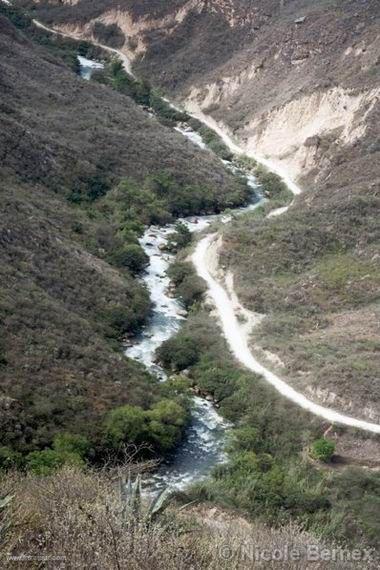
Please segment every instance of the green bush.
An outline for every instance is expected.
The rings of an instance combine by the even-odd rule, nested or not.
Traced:
[[[244,427],[234,429],[231,433],[231,449],[238,451],[256,451],[258,447],[259,437],[257,429],[251,426],[242,426]]]
[[[150,105],[155,112],[161,117],[168,120],[173,121],[173,123],[181,122],[185,122],[189,119],[189,115],[186,112],[178,111],[162,98],[156,90],[152,90],[150,94]]]
[[[0,470],[16,469],[21,467],[23,462],[22,455],[19,453],[13,450],[8,447],[2,446],[4,447],[0,447]]]
[[[105,425],[105,433],[107,441],[115,448],[119,447],[122,443],[127,443],[139,445],[146,441],[147,435],[146,415],[142,408],[137,406],[125,405],[110,412],[107,417]]]
[[[186,225],[181,222],[177,222],[175,226],[175,233],[170,236],[169,243],[169,248],[175,250],[183,248],[190,244],[192,240],[192,235],[190,231]]]
[[[206,145],[217,155],[224,160],[232,160],[234,155],[229,149],[217,133],[212,129],[197,121],[191,120],[189,123],[192,128],[197,131],[201,136]]]
[[[278,195],[283,193],[287,193],[291,194],[286,185],[279,176],[265,169],[265,167],[259,166],[255,169],[255,174],[258,181],[263,188],[268,198],[275,199]]]
[[[83,436],[66,433],[62,433],[55,436],[53,442],[53,449],[59,453],[73,453],[79,455],[83,460],[87,455],[90,448],[90,444],[87,438]]]
[[[127,306],[121,305],[113,305],[109,306],[98,315],[99,320],[101,319],[101,323],[104,327],[107,338],[114,338],[118,339],[122,337],[126,334],[136,333],[144,322],[150,310],[150,300],[146,290],[139,291],[137,290]]]
[[[187,412],[185,408],[173,400],[168,399],[164,399],[153,405],[151,409],[146,411],[137,406],[124,406],[111,411],[106,418],[105,427],[105,434],[107,442],[116,449],[123,444],[131,444],[140,445],[144,443],[152,444],[157,450],[167,450],[173,447],[177,442],[181,436],[182,432],[187,420]]]
[[[172,400],[166,399],[159,402],[147,413],[148,425],[148,435],[149,439],[159,446],[160,449],[167,450],[173,447],[178,441],[181,436],[183,428],[186,422],[187,416],[186,410],[177,403]]]
[[[325,438],[320,438],[312,444],[310,452],[312,457],[317,460],[325,462],[329,462],[334,454],[335,450],[335,443]]]
[[[26,458],[27,465],[27,469],[36,475],[48,476],[64,465],[70,465],[79,467],[83,467],[84,463],[81,457],[76,453],[64,451],[59,451],[51,449],[47,449],[42,451],[35,451],[28,454]]]
[[[160,361],[165,368],[171,369],[176,371],[180,371],[195,364],[198,360],[200,352],[199,343],[193,337],[180,334],[162,344],[158,349],[157,354]]]
[[[139,244],[123,244],[110,254],[109,258],[112,263],[118,267],[125,267],[135,274],[139,273],[147,267],[149,263],[149,257]]]
[[[176,292],[178,296],[181,300],[187,309],[191,307],[195,303],[201,300],[204,294],[206,289],[204,283],[200,277],[196,275],[190,275],[185,279],[184,279],[180,285],[178,285]]]
[[[204,283],[195,273],[191,264],[187,262],[176,262],[169,267],[168,275],[176,287],[176,296],[179,297],[184,304],[186,308],[190,308],[194,303],[201,300],[206,289]]]

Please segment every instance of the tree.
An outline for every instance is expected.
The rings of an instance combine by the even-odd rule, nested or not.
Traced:
[[[125,267],[134,273],[139,273],[146,268],[149,263],[149,258],[142,248],[139,244],[129,244],[127,245],[123,245],[118,248],[112,252],[111,257],[112,262],[119,267]]]
[[[320,438],[313,443],[310,452],[311,456],[315,459],[325,462],[329,462],[334,454],[335,450],[335,443],[332,441],[325,438]]]
[[[144,410],[137,406],[125,405],[111,411],[106,418],[105,429],[106,437],[112,447],[118,448],[122,443],[141,444],[146,440],[147,434],[146,418]]]
[[[152,410],[148,411],[147,413],[149,437],[163,449],[168,449],[172,448],[181,436],[182,429],[186,422],[187,413],[184,408],[174,401],[165,398],[153,406]]]
[[[78,454],[74,453],[52,450],[54,449],[47,449],[42,451],[35,451],[28,454],[26,459],[27,463],[27,469],[37,475],[47,476],[51,474],[56,470],[64,465],[70,465],[80,467],[84,467],[84,462]]]

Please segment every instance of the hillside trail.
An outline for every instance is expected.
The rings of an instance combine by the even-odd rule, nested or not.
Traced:
[[[217,248],[213,247],[214,242],[220,237],[217,233],[207,235],[198,242],[192,260],[198,275],[206,282],[209,295],[215,306],[227,342],[235,358],[246,368],[260,375],[282,395],[309,412],[334,424],[344,425],[380,435],[380,424],[365,421],[341,413],[333,409],[317,404],[297,391],[284,380],[260,363],[252,353],[248,345],[248,336],[245,328],[239,322],[236,310],[236,304],[231,297],[237,298],[236,293],[231,289],[228,294],[226,290],[216,277],[217,255]],[[302,190],[289,176],[287,172],[280,166],[265,158],[251,151],[247,152],[234,141],[225,129],[211,117],[203,113],[199,107],[192,102],[188,102],[185,109],[193,116],[215,131],[234,154],[241,155],[245,154],[260,163],[279,176],[295,196],[301,194]],[[133,76],[131,62],[125,54],[118,50],[91,40],[93,44],[120,57],[126,71]],[[47,31],[66,37],[83,40],[80,36],[63,32],[46,26],[37,20],[32,20],[36,26]],[[271,212],[270,217],[282,215],[292,206],[293,202],[288,206],[280,208]]]

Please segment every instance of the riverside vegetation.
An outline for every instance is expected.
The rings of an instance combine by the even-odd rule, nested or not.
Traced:
[[[3,469],[16,467],[46,473],[64,464],[101,463],[113,454],[116,461],[123,441],[149,443],[148,455],[162,454],[177,443],[188,420],[189,402],[180,387],[161,386],[143,367],[121,355],[121,340],[140,331],[150,313],[150,297],[138,277],[149,262],[138,241],[146,224],[171,222],[181,215],[214,212],[246,202],[249,190],[240,178],[229,173],[214,155],[198,150],[180,135],[147,116],[130,97],[96,81],[89,83],[77,77],[76,54],[95,55],[88,43],[62,39],[32,26],[31,16],[16,7],[0,3],[1,90],[2,94],[0,144],[2,185],[0,326],[1,429],[0,462]],[[199,168],[194,173],[191,165],[195,159]],[[106,55],[97,49],[98,58]]]
[[[49,563],[53,552],[65,564],[81,567],[92,565],[115,569],[136,568],[147,570],[184,570],[190,567],[196,570],[228,570],[235,564],[244,569],[262,568],[264,563],[241,556],[238,545],[245,544],[250,545],[254,536],[254,548],[271,552],[275,549],[295,548],[300,551],[300,561],[283,561],[280,566],[286,570],[302,570],[307,562],[306,544],[312,544],[321,549],[336,548],[336,544],[322,541],[295,524],[286,525],[278,529],[265,527],[257,521],[250,524],[236,516],[230,521],[220,513],[209,514],[207,509],[185,507],[184,502],[168,504],[166,496],[163,504],[145,506],[143,501],[131,508],[128,489],[119,490],[112,475],[104,471],[93,473],[66,467],[52,476],[45,477],[41,488],[41,478],[30,474],[26,476],[14,473],[1,483],[7,498],[0,503],[1,545],[1,563],[3,568],[20,568],[26,564],[22,557],[14,558],[20,553],[28,552],[28,567],[34,570],[40,567],[40,560],[31,560],[43,556]],[[337,561],[333,566],[339,570],[357,568],[357,562]],[[317,565],[323,570],[331,568],[331,562],[321,560]],[[265,562],[265,568],[272,569],[278,568],[278,561]],[[365,562],[369,570],[376,568],[377,560]],[[227,549],[231,554],[226,561],[224,554]]]
[[[240,509],[250,517],[277,526],[296,519],[311,531],[325,538],[346,541],[363,540],[378,547],[378,519],[377,512],[380,478],[378,473],[353,467],[340,470],[319,468],[318,462],[330,462],[335,448],[334,442],[323,436],[326,426],[319,420],[280,396],[258,376],[238,367],[231,356],[217,324],[210,315],[210,308],[201,302],[203,285],[186,259],[188,250],[180,251],[178,261],[169,268],[179,297],[186,302],[190,312],[186,323],[177,335],[163,344],[158,350],[159,361],[171,372],[180,375],[185,369],[187,381],[198,390],[212,396],[222,414],[234,424],[227,450],[229,462],[213,470],[211,478],[192,487],[189,496],[193,499],[219,504],[224,507]],[[342,428],[334,428],[339,433],[350,431]]]
[[[56,354],[64,361],[64,384],[41,385],[36,393],[29,387],[28,400],[24,395],[23,379],[17,381],[17,398],[3,399],[3,405],[8,414],[8,433],[14,438],[2,453],[2,466],[7,470],[15,466],[29,467],[30,475],[12,474],[2,478],[2,494],[16,497],[15,506],[10,502],[2,512],[3,546],[10,551],[31,536],[47,537],[33,547],[37,554],[60,551],[70,559],[73,550],[81,563],[90,559],[99,551],[103,566],[120,568],[125,559],[138,567],[188,567],[189,561],[196,567],[220,567],[220,560],[214,561],[221,537],[203,527],[200,534],[187,533],[189,521],[182,522],[175,511],[170,522],[151,529],[138,524],[134,533],[126,532],[120,512],[122,508],[106,475],[79,471],[78,467],[101,460],[103,453],[112,450],[117,460],[121,441],[148,442],[160,453],[178,441],[188,413],[187,380],[176,377],[162,388],[138,366],[119,357],[115,342],[124,334],[139,329],[149,308],[148,298],[133,275],[145,267],[146,260],[137,243],[143,224],[152,220],[165,221],[181,213],[173,210],[171,195],[178,187],[167,171],[147,175],[137,183],[132,176],[122,182],[113,180],[105,191],[90,192],[64,185],[64,201],[59,194],[51,198],[44,188],[34,187],[29,209],[24,205],[27,182],[10,177],[8,189],[9,213],[15,216],[12,239],[20,219],[14,212],[26,211],[32,219],[38,218],[41,232],[47,222],[58,228],[49,244],[63,238],[66,249],[58,245],[57,256],[62,258],[74,242],[79,263],[68,263],[76,279],[67,280],[68,269],[59,268],[59,281],[63,276],[74,294],[65,298],[64,310],[73,309],[73,297],[78,294],[77,278],[84,261],[90,260],[91,271],[82,273],[83,298],[77,300],[76,312],[82,304],[77,321],[68,313],[63,329],[66,334],[79,323],[75,336],[63,338],[57,350],[55,329],[49,344],[45,336],[40,343],[52,347],[52,352],[34,353],[37,335],[51,325],[52,304],[46,305],[51,320],[40,323],[29,304],[31,324],[5,321],[19,343],[20,331],[28,330],[27,348],[36,360],[26,362],[28,373],[46,382],[46,374],[57,373]],[[377,534],[376,502],[378,493],[378,475],[355,470],[335,474],[300,460],[303,450],[311,448],[311,455],[327,460],[326,443],[317,444],[324,431],[316,420],[280,398],[255,376],[237,368],[208,312],[200,306],[204,285],[193,275],[191,266],[183,260],[169,269],[178,292],[191,312],[189,320],[179,334],[160,349],[159,356],[168,369],[176,373],[189,369],[190,381],[215,397],[223,414],[236,423],[229,448],[230,462],[216,470],[210,480],[195,487],[189,497],[240,508],[250,516],[274,525],[285,525],[282,530],[270,531],[256,523],[255,530],[263,546],[269,535],[274,544],[317,540],[297,527],[286,526],[295,517],[314,532],[345,540],[364,535],[366,541],[375,543]],[[6,342],[2,349],[1,364],[7,375],[16,362]],[[207,210],[202,193],[184,210],[193,213],[200,205]],[[154,207],[146,213],[138,189],[151,199]],[[78,360],[86,377],[91,363],[88,387],[78,377]],[[26,291],[12,275],[19,301]],[[41,474],[45,475],[46,500],[41,501]],[[16,269],[21,273],[30,258],[25,254]],[[25,409],[35,410],[39,411],[24,423]],[[117,284],[121,291],[118,304],[113,306]],[[125,295],[133,290],[137,297],[127,303]],[[53,408],[49,391],[54,390],[54,399],[61,402]],[[40,244],[46,234],[33,234],[34,240]],[[27,504],[29,510],[22,515],[17,504]],[[94,279],[99,273],[105,277],[101,287]],[[17,355],[26,365],[23,345]],[[68,369],[67,362],[73,355],[75,350],[74,366]],[[69,537],[80,536],[80,546],[70,541]],[[103,314],[104,300],[111,299],[107,311]],[[84,329],[88,345],[81,349]],[[62,316],[61,306],[57,305],[57,322]],[[116,400],[129,403],[115,409]],[[74,434],[64,429],[68,425],[76,427]],[[102,302],[94,308],[89,306],[100,297]],[[89,278],[94,288],[89,291],[85,285]],[[57,285],[58,278],[48,290],[50,295]],[[42,307],[36,293],[31,300]],[[110,374],[113,381],[106,385],[104,378]],[[21,413],[16,409],[21,403],[25,408]],[[30,228],[27,224],[23,232],[30,235]],[[90,437],[78,436],[83,432],[90,432]],[[11,191],[18,199],[13,205]]]

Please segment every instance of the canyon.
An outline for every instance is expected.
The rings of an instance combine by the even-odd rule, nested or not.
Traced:
[[[118,539],[111,554],[100,535],[92,539],[104,567],[122,567],[132,551],[127,538],[144,539],[159,529],[157,553],[168,540],[189,550],[195,568],[211,567],[210,560],[224,565],[214,537],[236,521],[240,530],[256,527],[263,546],[277,528],[298,543],[307,528],[309,542],[322,540],[364,549],[378,546],[379,391],[379,290],[378,217],[380,196],[379,9],[377,1],[239,0],[17,0],[0,3],[1,98],[0,167],[4,205],[0,231],[2,250],[0,321],[0,483],[3,488],[0,515],[16,522],[19,502],[43,481],[69,503],[62,511],[74,525],[83,517],[76,512],[103,511],[99,489],[107,502],[104,518]],[[0,543],[17,554],[28,533],[45,535],[48,503],[32,498],[35,527],[11,523]],[[149,496],[159,491],[151,506],[161,510],[173,488],[180,492],[166,516],[149,519]],[[147,567],[188,567],[188,557],[149,562]],[[93,560],[80,531],[74,533],[79,560]],[[54,521],[51,540],[32,549],[40,555],[62,539]],[[183,524],[198,527],[196,542],[176,537]],[[71,560],[67,540],[58,547]],[[97,533],[103,523],[92,515]],[[199,548],[210,537],[207,553]],[[77,495],[71,501],[64,485]],[[142,520],[137,510],[148,508]]]
[[[314,4],[300,0],[281,3],[270,0],[265,2],[181,1],[165,5],[128,1],[116,4],[111,1],[90,3],[83,0],[77,3],[40,2],[37,12],[61,31],[96,41],[96,23],[117,28],[126,40],[118,48],[132,61],[135,72],[168,92],[185,109],[231,140],[235,139],[241,152],[262,162],[304,191],[295,201],[288,223],[303,232],[317,233],[318,237],[310,237],[308,252],[293,250],[305,238],[290,230],[282,238],[293,245],[286,251],[282,270],[267,261],[267,273],[295,270],[298,276],[286,295],[304,295],[306,312],[316,307],[316,317],[301,318],[291,337],[275,347],[269,343],[263,347],[279,354],[289,380],[321,402],[336,401],[341,409],[374,420],[379,418],[376,408],[380,393],[374,379],[377,357],[372,351],[373,335],[379,317],[374,289],[378,271],[375,242],[379,184],[378,160],[379,116],[378,55],[379,47],[377,2],[347,1],[343,13],[334,1]],[[315,382],[313,368],[292,355],[291,344],[300,335],[305,349],[327,341],[339,323],[350,319],[350,333],[339,330],[340,346],[329,348],[337,353],[357,354],[359,367],[365,371],[353,387],[351,362],[324,364]],[[233,239],[226,239],[223,260],[234,271],[237,293],[248,309],[262,311],[260,281],[265,279],[265,270],[255,286],[255,298],[238,248]],[[344,300],[338,286],[324,284],[320,271],[334,255],[342,258],[342,288],[350,288],[349,259],[353,259],[362,280],[358,299]],[[360,347],[354,346],[355,328],[369,312],[370,327]],[[289,309],[279,305],[268,317],[267,328]],[[333,287],[334,308],[326,306],[325,297],[331,293]],[[314,280],[325,292],[313,297]],[[273,219],[273,231],[282,231],[282,222]],[[313,338],[315,327],[320,331],[318,342]],[[370,228],[364,237],[361,228],[366,225]]]

